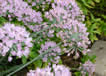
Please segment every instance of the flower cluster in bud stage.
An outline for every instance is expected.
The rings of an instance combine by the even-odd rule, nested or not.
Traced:
[[[27,30],[23,27],[13,25],[15,24],[6,23],[5,25],[4,23],[4,26],[0,28],[0,53],[2,56],[6,56],[7,53],[10,52],[10,54],[8,58],[8,61],[11,61],[12,60],[12,56],[16,56],[20,58],[23,56],[26,56],[27,57],[30,51],[30,49],[28,48],[32,47],[33,44],[31,43],[32,39],[33,38],[29,37],[30,33],[26,31]]]
[[[31,71],[27,73],[27,76],[55,76],[53,75],[58,76],[71,76],[71,72],[70,72],[69,68],[66,67],[62,65],[53,65],[53,71],[51,71],[51,67],[49,67],[49,66],[43,69],[38,68],[35,70],[29,70]]]

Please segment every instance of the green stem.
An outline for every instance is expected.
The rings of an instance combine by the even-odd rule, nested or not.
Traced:
[[[58,45],[49,49],[45,52],[41,54],[37,57],[25,64],[16,70],[6,76],[10,76],[21,70],[30,64],[39,59],[40,59],[51,50],[55,48],[61,44],[61,42],[57,44]]]

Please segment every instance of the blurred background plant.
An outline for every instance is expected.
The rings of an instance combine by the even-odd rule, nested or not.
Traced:
[[[78,4],[86,16],[84,17],[86,17],[85,22],[88,29],[89,34],[90,32],[89,37],[90,39],[93,43],[96,39],[97,41],[100,37],[100,39],[105,39],[106,37],[106,24],[105,19],[106,21],[106,14],[105,16],[106,10],[105,11],[106,5],[106,1],[104,0],[76,0]]]

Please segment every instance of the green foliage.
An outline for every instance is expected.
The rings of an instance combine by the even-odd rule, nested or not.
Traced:
[[[102,24],[100,23],[101,19],[99,18],[94,18],[93,14],[92,16],[91,14],[91,19],[88,18],[90,17],[86,17],[87,20],[86,23],[88,30],[89,34],[90,32],[89,37],[92,42],[94,42],[94,40],[98,40],[99,39],[95,36],[98,35],[96,34],[101,35],[101,29],[98,27]]]
[[[61,65],[62,64],[62,60],[60,59],[59,58],[59,63],[57,63]]]
[[[106,36],[106,22],[105,21],[101,21],[101,25],[102,25],[100,28],[101,32],[102,30],[102,34],[105,38]]]
[[[41,59],[36,61],[32,64],[34,64],[34,68],[38,68],[37,67],[41,68],[43,63]]]
[[[7,21],[4,17],[0,16],[0,27]]]
[[[95,63],[96,59],[95,61],[96,57],[95,55],[90,56],[87,54],[88,55],[84,55],[81,59],[81,62],[84,63],[89,60],[94,63]]]
[[[24,65],[27,61],[27,58],[24,56],[22,56],[22,62]]]
[[[74,75],[77,76],[82,76],[81,73],[82,72],[75,72]]]
[[[30,60],[32,60],[38,56],[39,56],[39,55],[36,49],[34,47],[32,51],[31,51],[29,56]],[[42,60],[38,60],[34,62],[32,62],[34,63],[29,66],[30,68],[34,68],[34,69],[38,67],[40,67],[41,69],[42,64]],[[38,44],[38,46],[39,46],[39,45]]]
[[[106,8],[106,4],[105,0],[76,0],[81,9],[84,13],[86,17],[85,19],[85,23],[88,29],[89,34],[90,32],[89,37],[92,42],[95,42],[93,41],[98,40],[97,35],[101,36],[102,37],[106,37],[106,24],[105,19],[106,21],[106,14],[105,16],[106,10],[103,10]]]

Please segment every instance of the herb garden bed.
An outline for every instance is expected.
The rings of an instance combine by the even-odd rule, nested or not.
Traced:
[[[96,1],[88,0],[87,1],[83,0],[77,1],[73,0],[0,0],[0,76],[53,76],[93,76],[95,71],[95,60],[96,56],[95,55],[89,56],[88,53],[92,50],[90,50],[92,45],[95,40],[98,40],[98,36],[102,37],[106,36],[105,30],[106,32],[105,21],[104,23],[105,16],[103,12],[101,17],[99,14],[94,12],[94,11],[98,6],[95,4],[99,4],[100,1],[103,6],[104,4],[102,1],[94,0]],[[104,9],[99,9],[102,10]]]

